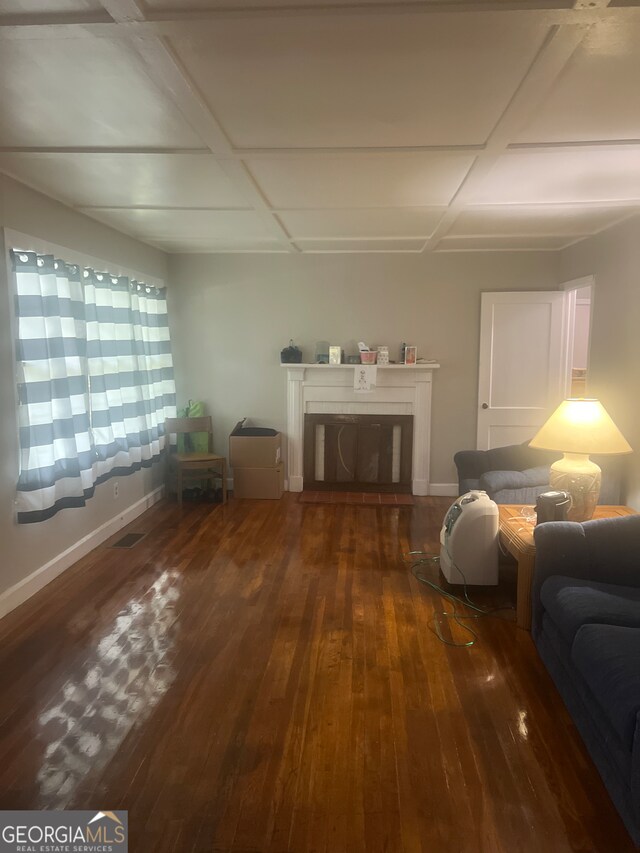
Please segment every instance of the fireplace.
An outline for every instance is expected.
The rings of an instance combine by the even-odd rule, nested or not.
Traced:
[[[305,415],[349,415],[412,416],[410,491],[415,495],[429,495],[431,393],[434,371],[440,367],[437,363],[411,366],[400,365],[378,366],[375,390],[369,393],[354,392],[354,367],[347,365],[281,365],[287,372],[287,488],[291,491],[302,491],[305,480]],[[383,491],[377,485],[375,491]]]

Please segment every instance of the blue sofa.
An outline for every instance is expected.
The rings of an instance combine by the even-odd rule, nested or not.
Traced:
[[[555,522],[541,524],[535,528],[536,557],[532,593],[532,637],[635,844],[640,846],[640,519],[639,515],[588,521],[583,523]]]
[[[476,489],[484,490],[498,504],[535,504],[538,495],[549,490],[549,468],[552,462],[560,458],[562,453],[529,448],[528,441],[518,445],[512,445],[485,450],[466,450],[457,452],[453,457],[457,468],[460,494]],[[621,488],[621,457],[603,457],[593,456],[593,460],[602,468],[602,484],[599,499],[600,504],[619,504]]]

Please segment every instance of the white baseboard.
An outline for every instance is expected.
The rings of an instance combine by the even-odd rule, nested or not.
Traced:
[[[84,537],[60,554],[0,595],[0,619],[23,603],[88,553],[128,524],[161,499],[164,493],[164,486],[161,485],[117,515]]]
[[[458,496],[458,483],[431,483],[429,486],[429,495],[437,496],[454,497]]]

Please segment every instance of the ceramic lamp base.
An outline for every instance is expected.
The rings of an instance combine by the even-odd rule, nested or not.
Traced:
[[[565,453],[563,458],[553,463],[550,469],[550,487],[555,490],[563,490],[568,492],[572,499],[572,506],[568,513],[568,519],[572,521],[585,521],[592,518],[598,501],[601,483],[601,470],[599,466],[590,460],[586,454],[579,454]]]

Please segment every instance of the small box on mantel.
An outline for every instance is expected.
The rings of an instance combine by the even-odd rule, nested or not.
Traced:
[[[234,468],[234,485],[233,492],[235,498],[244,499],[280,499],[284,491],[284,463],[280,462],[277,466],[266,468],[254,468],[242,467]]]
[[[275,430],[262,428],[244,427],[244,421],[240,421],[229,436],[229,463],[232,468],[275,468],[281,461],[281,434]]]

